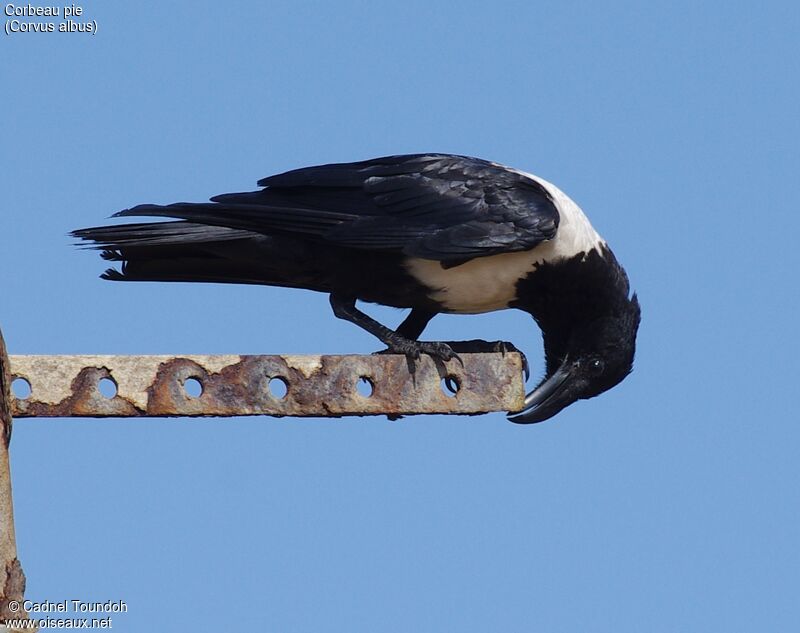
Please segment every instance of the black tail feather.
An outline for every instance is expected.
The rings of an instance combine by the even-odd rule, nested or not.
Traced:
[[[218,226],[213,226],[185,221],[166,222],[141,223],[111,226],[94,227],[72,231],[70,235],[86,242],[94,242],[94,244],[81,244],[90,248],[97,248],[105,250],[116,250],[125,246],[162,246],[184,244],[192,244],[249,238],[254,234],[249,231]]]
[[[148,216],[178,218],[191,223],[271,234],[275,232],[290,233],[312,236],[319,236],[343,223],[355,220],[357,216],[339,211],[287,206],[285,204],[245,203],[224,204],[215,202],[207,203],[177,203],[165,205],[142,204],[116,213],[113,217]]]
[[[262,284],[327,290],[323,272],[325,268],[314,263],[314,258],[303,243],[293,238],[270,236],[245,230],[183,221],[174,221],[95,227],[77,230],[70,234],[89,248],[100,249],[103,260],[122,263],[120,269],[109,268],[101,275],[102,279],[117,281],[175,281]]]
[[[121,272],[113,268],[109,268],[100,275],[100,278],[105,280],[120,281],[128,280],[127,279],[123,272]]]

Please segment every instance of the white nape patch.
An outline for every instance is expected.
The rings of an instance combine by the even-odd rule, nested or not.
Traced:
[[[414,278],[432,290],[428,295],[450,312],[470,314],[487,312],[507,308],[510,303],[516,299],[516,282],[532,271],[537,263],[559,261],[600,247],[606,243],[594,229],[578,205],[553,184],[525,172],[517,172],[543,185],[551,195],[560,216],[559,226],[555,238],[540,244],[532,250],[494,255],[475,259],[455,267],[446,269],[437,261],[410,257],[406,262],[407,269]]]
[[[562,258],[570,258],[582,252],[587,253],[592,249],[598,249],[606,243],[595,230],[579,206],[561,190],[553,184],[537,176],[517,170],[512,170],[537,182],[549,192],[559,213],[560,219],[558,230],[555,238],[536,247],[533,252],[542,254],[540,261],[552,262]]]

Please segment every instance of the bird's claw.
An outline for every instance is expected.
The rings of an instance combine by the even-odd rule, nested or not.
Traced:
[[[447,362],[454,359],[458,361],[463,366],[463,362],[459,355],[446,343],[438,342],[429,342],[415,342],[416,352],[414,358],[418,359],[421,353],[428,355],[435,359],[443,362]]]
[[[504,355],[507,353],[515,353],[520,354],[525,381],[529,380],[530,376],[530,367],[526,355],[514,345],[512,343],[503,341],[498,341],[494,343],[494,351],[498,352]]]
[[[500,353],[504,355],[507,353],[515,353],[519,354],[521,358],[524,375],[526,382],[530,377],[530,370],[527,358],[516,346],[509,342],[503,341],[496,341],[490,342],[479,339],[465,341],[447,342],[451,347],[462,353]]]
[[[443,362],[447,362],[451,360],[457,360],[463,366],[463,362],[459,355],[447,344],[441,342],[411,341],[391,345],[386,349],[375,353],[380,354],[400,354],[404,355],[411,361],[416,361],[420,359],[421,354],[426,354],[434,359]]]
[[[438,352],[432,355],[439,357],[444,361],[455,360],[463,367],[464,365],[463,361],[459,355],[446,343],[437,342],[433,344]]]

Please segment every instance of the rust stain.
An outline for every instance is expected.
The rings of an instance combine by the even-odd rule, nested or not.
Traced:
[[[521,359],[518,353],[461,354],[464,366],[453,360],[445,364],[426,357],[420,359],[412,376],[405,357],[396,355],[292,356],[265,355],[235,356],[10,356],[12,378],[24,378],[32,390],[27,398],[11,398],[14,417],[109,417],[236,416],[255,415],[336,417],[348,415],[405,415],[429,413],[466,414],[521,410],[524,394]],[[103,378],[113,381],[117,392],[110,397],[101,392],[99,385]],[[285,395],[273,395],[269,381],[280,380],[286,387]],[[197,380],[202,390],[199,395],[190,395],[185,386],[190,379]],[[362,396],[357,387],[362,377],[372,386],[372,394]],[[459,387],[455,395],[446,393],[441,381],[445,378]]]

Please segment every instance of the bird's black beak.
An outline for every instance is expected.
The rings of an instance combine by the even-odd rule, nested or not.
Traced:
[[[509,420],[515,423],[524,424],[536,423],[549,419],[576,400],[569,393],[569,388],[572,366],[569,362],[565,361],[552,375],[545,380],[533,391],[526,396],[523,409],[520,413],[509,416]]]

